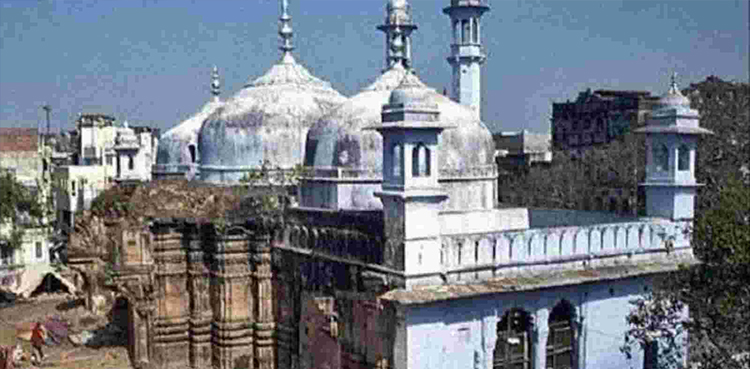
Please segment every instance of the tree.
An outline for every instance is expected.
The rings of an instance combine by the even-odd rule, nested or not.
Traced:
[[[0,247],[4,247],[13,250],[21,247],[26,227],[37,224],[44,216],[43,208],[34,194],[34,193],[17,181],[13,175],[9,173],[0,173],[0,230],[5,230],[0,232]]]
[[[696,218],[691,234],[694,251],[701,263],[689,267],[685,267],[663,279],[652,294],[633,301],[635,308],[626,319],[631,327],[626,336],[626,344],[623,348],[627,355],[635,344],[646,347],[657,341],[661,348],[660,367],[665,368],[677,367],[681,332],[687,332],[691,341],[690,362],[699,363],[701,368],[747,368],[750,363],[750,303],[750,239],[750,184],[735,178],[727,178],[712,207],[700,212]],[[690,315],[684,314],[684,307],[689,307]]]
[[[551,167],[533,167],[526,173],[505,180],[500,187],[502,201],[522,206],[549,207],[568,209],[578,209],[594,193],[603,188],[616,188],[638,193],[638,185],[644,178],[645,152],[643,137],[627,133],[608,145],[589,148],[580,155],[574,155],[568,152],[560,151],[554,153]],[[700,123],[702,127],[712,130],[714,134],[701,137],[696,162],[696,176],[699,183],[706,184],[699,191],[695,205],[697,212],[713,207],[728,178],[750,178],[750,84],[726,82],[710,75],[705,81],[691,85],[682,92],[691,99],[691,107],[699,111],[701,115]]]
[[[508,178],[501,185],[501,201],[514,203],[514,205],[563,209],[580,209],[599,189],[623,189],[635,194],[638,188],[638,183],[643,180],[644,142],[642,137],[629,134],[605,146],[592,147],[579,154],[563,151],[554,152],[552,166],[533,166],[525,173]]]

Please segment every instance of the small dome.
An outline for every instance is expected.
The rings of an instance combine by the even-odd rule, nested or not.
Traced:
[[[405,9],[409,7],[409,4],[407,0],[389,0],[387,6],[389,10],[392,9]]]
[[[330,84],[315,77],[286,52],[281,61],[276,64],[264,75],[249,83],[206,119],[198,138],[201,154],[201,179],[217,182],[231,182],[239,180],[248,170],[259,167],[262,163],[267,162],[274,167],[291,168],[302,163],[305,137],[309,128],[324,114],[346,99],[331,88]]]
[[[410,6],[408,0],[389,0],[387,4],[386,15],[386,24],[393,25],[408,25],[412,23]]]
[[[672,76],[671,85],[669,91],[665,94],[661,96],[658,102],[658,106],[661,108],[680,107],[690,107],[690,101],[687,97],[682,94],[677,85],[676,80],[676,76]]]
[[[412,73],[407,73],[396,89],[392,90],[389,100],[389,105],[408,105],[419,104],[429,99],[429,97],[434,91],[430,89],[425,85]]]

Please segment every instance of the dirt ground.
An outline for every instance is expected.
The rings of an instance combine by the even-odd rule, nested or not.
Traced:
[[[71,295],[42,295],[31,301],[21,301],[11,306],[0,308],[0,345],[14,345],[20,342],[26,354],[31,352],[31,346],[29,342],[16,339],[16,326],[25,323],[32,323],[37,320],[50,316],[56,315],[61,317],[69,323],[69,333],[72,334],[101,327],[109,322],[109,317],[94,317],[85,310],[80,299],[76,299]],[[79,368],[96,368],[119,369],[132,368],[124,342],[114,345],[97,347],[75,346],[66,338],[62,343],[56,346],[45,346],[44,351],[46,358],[41,367],[70,369]],[[36,368],[27,360],[17,364],[17,368]],[[113,311],[110,315],[115,320],[122,316],[121,308]]]

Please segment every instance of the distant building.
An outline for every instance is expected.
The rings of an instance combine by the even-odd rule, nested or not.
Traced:
[[[537,133],[531,133],[524,130],[519,132],[500,132],[492,135],[496,150],[495,157],[500,171],[515,171],[530,167],[535,164],[548,164],[552,161],[551,138],[551,134]]]
[[[115,123],[115,118],[102,114],[81,114],[76,123],[76,129],[72,144],[73,150],[73,165],[67,165],[56,168],[54,175],[56,205],[56,213],[58,217],[58,226],[63,229],[74,224],[75,211],[88,209],[92,200],[101,192],[118,183],[143,182],[151,180],[151,167],[155,162],[158,143],[158,131],[148,127],[129,126],[127,122],[121,125]]]
[[[592,93],[589,89],[580,93],[577,99],[573,102],[553,103],[552,132],[553,146],[557,149],[579,149],[607,143],[644,124],[649,113],[658,98],[645,91],[596,90]]]

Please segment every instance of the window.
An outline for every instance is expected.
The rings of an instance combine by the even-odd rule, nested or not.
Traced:
[[[76,184],[74,179],[72,182],[71,180],[71,190],[72,196],[76,196]]]
[[[678,171],[690,171],[690,152],[688,147],[684,144],[678,148]]]
[[[191,163],[196,163],[196,150],[195,145],[190,144],[188,147]]]
[[[462,38],[461,42],[464,44],[469,42],[469,36],[471,31],[470,28],[471,26],[468,20],[462,20]]]
[[[531,329],[532,327],[530,315],[525,311],[520,309],[512,309],[505,313],[500,321],[497,325],[497,339],[493,355],[493,369],[531,369],[531,358],[533,354],[531,342]]]
[[[563,300],[554,307],[550,315],[548,323],[549,327],[549,334],[546,345],[546,369],[567,369],[575,367],[576,357],[575,351],[576,343],[576,331],[574,325],[575,311],[573,306],[568,301]]]
[[[669,166],[669,151],[665,144],[661,144],[663,145],[658,145],[654,146],[652,153],[654,165],[656,171],[667,171]]]
[[[35,245],[36,253],[36,257],[37,259],[41,259],[42,257],[42,243],[40,242],[36,242]]]
[[[393,146],[392,153],[392,168],[393,170],[392,175],[395,177],[400,177],[401,175],[402,152],[402,146],[398,144]]]
[[[113,157],[110,155],[109,154],[106,158],[106,163],[108,166],[112,166],[113,164]]]
[[[430,150],[423,144],[419,144],[412,150],[412,176],[417,177],[430,175]]]
[[[128,164],[128,168],[129,170],[133,170],[134,168],[134,159],[132,155],[129,155],[128,158],[129,159]]]
[[[4,243],[0,243],[0,264],[5,265],[10,265],[14,263],[13,256],[14,258],[14,250]]]

